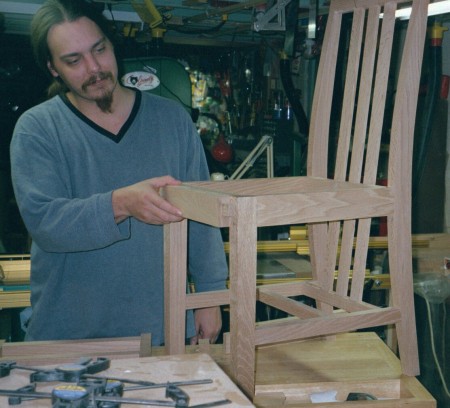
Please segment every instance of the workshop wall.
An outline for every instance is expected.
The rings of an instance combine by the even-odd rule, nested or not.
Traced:
[[[29,252],[29,245],[27,232],[22,222],[15,203],[10,177],[9,146],[15,123],[23,112],[42,100],[47,79],[37,68],[32,55],[28,37],[19,36],[0,35],[0,53],[1,57],[0,64],[0,253],[22,253]]]
[[[286,100],[279,69],[279,52],[283,46],[281,38],[262,37],[259,46],[214,47],[167,43],[141,42],[125,38],[118,49],[122,58],[150,57],[161,56],[176,58],[189,69],[193,85],[192,89],[194,106],[202,112],[199,132],[205,142],[211,170],[231,175],[239,162],[243,160],[263,133],[273,133],[276,137],[274,143],[276,158],[275,164],[276,176],[297,175],[302,174],[302,165],[294,158],[302,156],[301,144],[298,140],[298,129]],[[27,36],[1,35],[0,40],[0,49],[2,57],[0,64],[0,253],[19,253],[28,251],[26,233],[17,213],[9,180],[9,159],[8,155],[10,138],[15,121],[22,112],[42,99],[47,79],[34,65]],[[310,49],[304,38],[299,38],[291,69],[292,79],[305,111],[308,116],[314,85],[314,77],[317,61],[314,43]],[[431,173],[438,165],[445,168],[444,185],[438,185],[445,204],[443,214],[431,231],[417,232],[450,232],[450,166],[448,158],[450,154],[450,110],[445,118],[446,129],[439,123],[433,124],[446,139],[446,156],[438,163],[432,164]],[[212,149],[219,140],[220,132],[233,150],[232,160],[224,161],[214,159],[211,155]],[[450,34],[445,33],[443,48],[443,75],[450,75]],[[265,176],[264,161],[260,169],[257,165],[248,176]],[[450,23],[443,23],[447,28]]]

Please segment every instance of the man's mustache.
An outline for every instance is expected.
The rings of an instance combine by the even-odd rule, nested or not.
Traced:
[[[109,72],[101,72],[99,73],[91,76],[88,80],[83,83],[82,87],[84,90],[89,86],[94,84],[98,81],[106,79],[111,79],[112,81],[112,74]]]

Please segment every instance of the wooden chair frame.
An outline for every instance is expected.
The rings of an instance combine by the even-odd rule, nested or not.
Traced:
[[[231,374],[247,395],[253,396],[255,384],[255,348],[262,345],[328,335],[364,328],[395,324],[403,372],[411,377],[419,373],[413,294],[411,236],[411,173],[414,126],[427,21],[428,0],[332,0],[323,45],[313,103],[308,150],[307,177],[235,180],[220,182],[197,182],[164,188],[164,195],[184,212],[185,218],[214,226],[229,228],[229,290],[218,292],[186,294],[187,220],[165,226],[165,309],[166,351],[172,354],[185,352],[185,310],[226,304],[230,305]],[[256,286],[257,227],[308,223],[313,277],[312,281]],[[369,238],[372,218],[387,217],[392,305],[381,308],[362,301]],[[376,185],[382,131],[386,119],[385,110],[396,20],[395,13],[398,5],[412,4],[412,13],[402,49],[402,60],[398,73],[390,134],[388,186]],[[328,169],[329,134],[338,50],[343,15],[353,13],[335,164],[332,170]],[[288,312],[289,317],[255,324],[256,300]],[[309,307],[291,297],[302,295],[315,300],[316,307]],[[336,267],[338,271],[337,285],[333,286]],[[349,271],[351,267],[353,271],[350,286]]]

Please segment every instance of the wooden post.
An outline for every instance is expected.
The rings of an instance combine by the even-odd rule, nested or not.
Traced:
[[[256,206],[254,197],[243,197],[235,199],[235,215],[230,226],[230,321],[231,361],[231,374],[247,396],[253,397],[255,384],[255,327],[256,303],[257,233]]]
[[[172,223],[164,225],[164,294],[165,324],[165,346],[167,354],[179,354],[184,353],[185,349],[186,313],[187,262],[187,219],[177,223]]]

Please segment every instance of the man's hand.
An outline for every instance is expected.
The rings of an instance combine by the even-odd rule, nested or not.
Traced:
[[[196,331],[197,335],[190,339],[190,344],[193,345],[197,344],[199,339],[209,339],[210,345],[216,342],[221,330],[222,324],[221,312],[220,307],[211,307],[209,308],[196,309],[194,314]]]
[[[172,205],[159,194],[159,188],[169,185],[179,185],[182,183],[170,176],[162,176],[164,177],[153,178],[113,191],[112,196],[112,202],[115,220],[117,224],[129,217],[133,217],[145,223],[158,225],[181,221],[183,217],[180,210]]]

